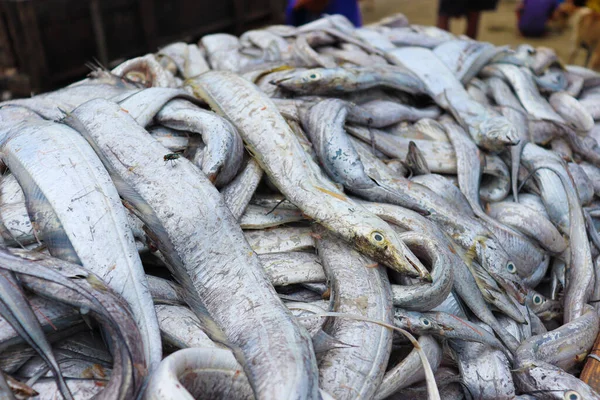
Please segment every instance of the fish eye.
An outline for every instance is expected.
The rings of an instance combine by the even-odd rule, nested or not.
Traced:
[[[568,390],[570,391],[565,392],[564,397],[563,395],[564,400],[581,400],[581,396],[577,392],[573,390]]]
[[[536,295],[533,296],[533,303],[537,305],[542,304],[543,300],[541,296],[536,294]]]
[[[376,231],[371,234],[372,239],[377,243],[383,243],[385,239],[384,238],[383,234],[382,234],[379,232]]]
[[[514,263],[510,261],[509,260],[506,267],[509,273],[514,274],[517,272],[517,269]]]
[[[430,324],[431,324],[429,320],[425,318],[421,318],[421,321],[424,326],[430,326]]]
[[[309,77],[309,78],[314,80],[315,79],[317,78],[317,74],[316,73],[312,73]]]

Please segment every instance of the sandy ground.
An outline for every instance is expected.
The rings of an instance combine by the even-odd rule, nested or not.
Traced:
[[[570,50],[571,29],[568,29],[561,33],[553,32],[542,38],[526,38],[521,36],[517,29],[515,9],[519,0],[501,0],[496,11],[483,13],[478,40],[490,42],[497,45],[516,45],[524,43],[528,43],[534,46],[542,46],[554,48],[561,59],[566,61]],[[365,23],[374,22],[388,15],[400,12],[406,15],[411,23],[427,25],[435,25],[436,21],[438,4],[438,0],[366,0],[363,4],[363,17]],[[465,30],[465,23],[464,19],[451,20],[451,31],[456,34],[463,34]],[[582,49],[575,62],[581,66],[586,58]]]

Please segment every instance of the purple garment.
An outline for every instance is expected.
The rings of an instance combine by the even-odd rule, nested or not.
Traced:
[[[350,20],[355,26],[360,27],[362,24],[362,19],[359,5],[357,0],[331,0],[321,14],[341,14]],[[297,0],[288,0],[288,4],[286,10],[286,24],[298,26],[319,18],[320,15],[311,14],[305,10],[294,10],[293,7]]]
[[[538,36],[542,36],[546,30],[546,23],[550,18],[556,6],[556,0],[524,0],[524,4],[518,26],[521,33],[525,36],[529,36],[533,37]]]

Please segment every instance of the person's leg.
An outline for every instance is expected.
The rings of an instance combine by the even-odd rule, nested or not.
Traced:
[[[480,11],[469,11],[467,14],[467,19],[466,36],[476,40],[477,36],[479,27],[479,23],[481,15]]]
[[[449,31],[450,31],[450,17],[445,15],[438,15],[437,23],[437,27],[444,30]]]
[[[449,31],[450,29],[450,18],[465,15],[466,11],[465,5],[467,0],[439,0],[438,8],[438,12],[437,27],[444,30]]]

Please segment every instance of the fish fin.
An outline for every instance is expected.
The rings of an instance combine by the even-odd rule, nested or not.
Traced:
[[[356,347],[356,346],[345,343],[336,339],[325,332],[320,328],[312,337],[313,348],[316,354],[326,352],[330,350],[336,349]]]

